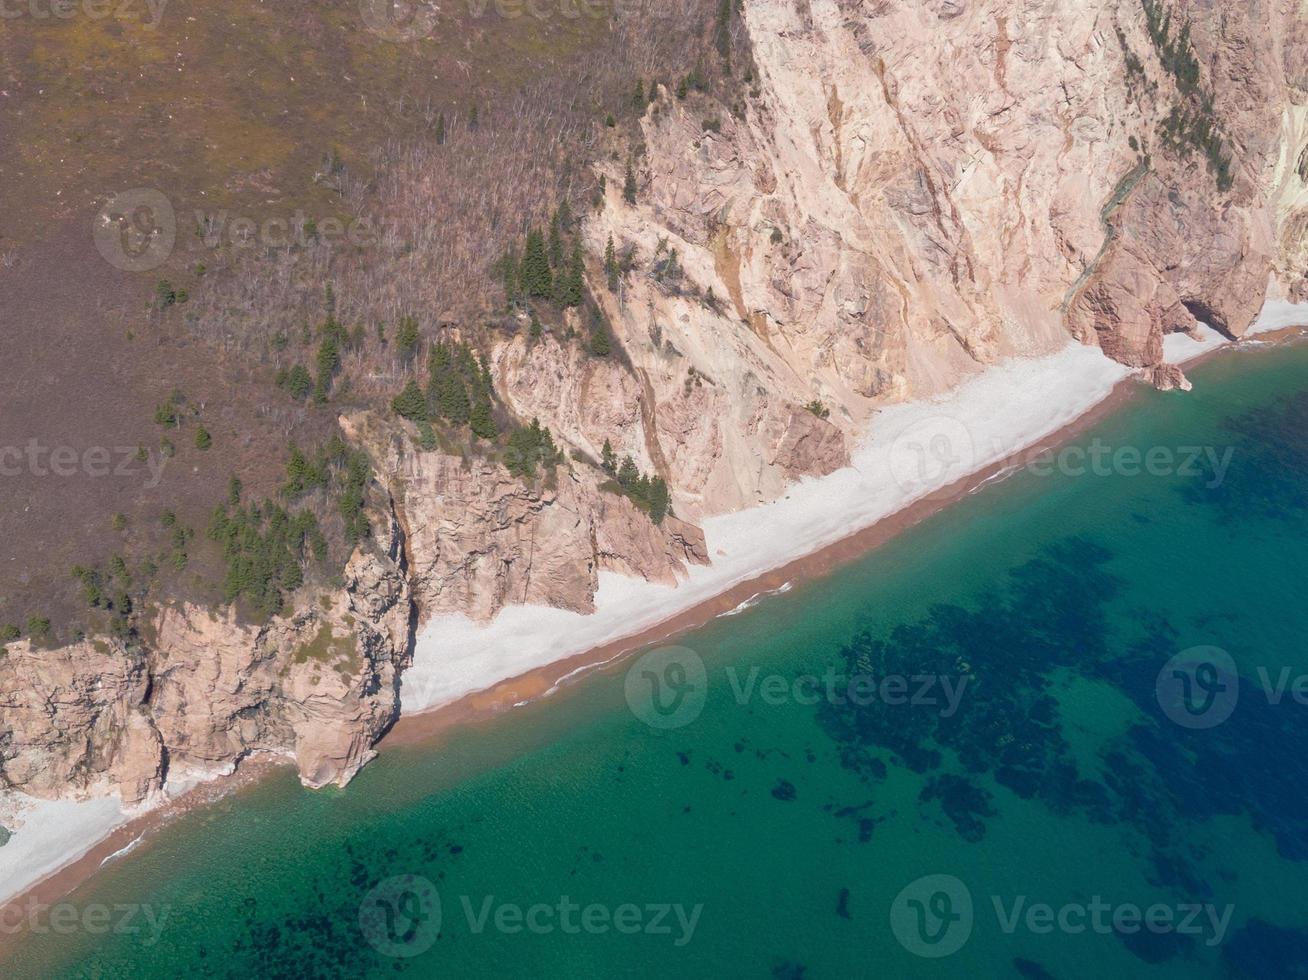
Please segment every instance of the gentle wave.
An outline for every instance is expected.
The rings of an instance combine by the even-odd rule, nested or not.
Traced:
[[[101,863],[100,868],[112,861],[128,854],[136,848],[144,838],[144,832],[127,845],[104,858]]]
[[[719,614],[716,618],[724,618],[738,615],[754,607],[765,598],[769,596],[784,594],[793,588],[793,582],[788,581],[775,589],[756,593],[740,603],[732,609]]]

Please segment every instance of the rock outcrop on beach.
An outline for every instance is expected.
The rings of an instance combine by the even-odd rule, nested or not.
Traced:
[[[411,655],[412,613],[400,526],[393,518],[379,527],[372,547],[356,551],[344,570],[342,588],[308,597],[303,608],[260,627],[241,623],[234,616],[183,603],[161,609],[147,642],[128,645],[116,639],[94,639],[55,649],[35,649],[29,641],[10,643],[0,662],[0,778],[3,786],[41,797],[88,796],[117,791],[129,806],[152,798],[171,779],[228,771],[252,752],[292,756],[306,786],[343,785],[375,755],[372,746],[398,716],[399,678]]]
[[[390,487],[407,534],[413,596],[423,618],[444,613],[461,613],[479,621],[489,620],[506,604],[544,605],[585,613],[593,611],[599,570],[611,570],[648,581],[672,585],[685,576],[688,565],[709,562],[702,530],[669,514],[656,524],[593,466],[553,466],[548,473],[526,481],[495,460],[466,458],[419,449],[405,433],[397,433],[382,419],[359,417],[341,420],[344,430],[355,440],[368,446],[379,468],[381,479]]]

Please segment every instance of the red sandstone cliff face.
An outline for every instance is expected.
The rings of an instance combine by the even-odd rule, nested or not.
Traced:
[[[662,91],[643,116],[636,205],[622,200],[622,162],[600,161],[610,192],[585,227],[594,281],[609,235],[635,265],[616,292],[596,288],[621,355],[597,359],[552,335],[506,341],[487,353],[500,397],[523,419],[540,418],[566,452],[597,458],[605,441],[669,483],[676,513],[657,527],[580,459],[526,482],[495,462],[421,451],[404,429],[364,417],[342,420],[348,438],[368,450],[394,509],[377,520],[377,545],[352,557],[341,590],[298,596],[297,612],[258,629],[192,606],[165,608],[143,650],[96,638],[51,652],[13,642],[0,660],[0,782],[44,797],[121,791],[128,802],[150,798],[170,774],[227,768],[256,750],[293,754],[308,785],[348,781],[392,719],[417,617],[457,611],[485,621],[509,603],[535,603],[591,611],[600,569],[672,584],[708,557],[698,519],[776,497],[797,477],[832,472],[881,404],[939,393],[1003,357],[1042,355],[1076,338],[1167,386],[1185,386],[1180,370],[1161,364],[1163,336],[1204,321],[1235,337],[1249,327],[1271,278],[1289,296],[1308,299],[1308,29],[1298,0],[1166,0],[1175,37],[1186,21],[1197,77],[1183,84],[1153,35],[1142,0],[744,0],[743,18],[754,53],[753,75],[732,107]],[[1174,109],[1206,120],[1227,170],[1168,144]]]
[[[380,478],[391,488],[407,533],[413,596],[423,618],[442,613],[462,613],[476,620],[489,620],[506,604],[546,605],[584,613],[593,611],[599,570],[607,569],[650,581],[673,584],[685,576],[688,565],[709,562],[702,530],[669,514],[657,526],[627,498],[600,488],[609,479],[594,467],[571,460],[527,480],[512,475],[502,464],[486,459],[468,459],[419,449],[413,437],[376,418],[358,417],[342,421],[348,435],[369,447],[378,463]]]
[[[52,650],[34,650],[27,641],[11,643],[0,660],[0,778],[3,786],[41,797],[88,796],[118,791],[129,806],[155,796],[169,777],[229,770],[254,751],[287,754],[295,759],[303,782],[311,787],[346,783],[375,753],[371,746],[398,716],[398,680],[411,655],[411,596],[402,561],[403,539],[397,522],[381,520],[374,547],[356,552],[344,571],[342,589],[304,597],[301,610],[261,627],[239,624],[234,618],[187,604],[163,608],[148,644],[131,648],[116,640],[91,640]]]
[[[840,454],[821,451],[790,464],[749,420],[821,399],[843,438],[853,437],[881,403],[936,394],[1003,357],[1047,353],[1074,338],[1159,378],[1164,334],[1193,328],[1197,318],[1238,337],[1254,319],[1273,273],[1283,290],[1303,292],[1304,227],[1308,227],[1304,13],[1293,0],[1244,3],[1172,2],[1168,40],[1155,38],[1142,0],[952,0],[948,3],[750,0],[743,9],[757,72],[737,105],[662,92],[645,114],[636,205],[622,200],[623,161],[603,161],[610,194],[588,232],[597,255],[611,235],[619,251],[631,248],[636,267],[608,312],[656,410],[629,424],[630,442],[675,445],[674,484],[688,513],[713,513],[771,497],[797,472],[823,472]],[[1177,77],[1181,27],[1186,23],[1194,76]],[[1212,133],[1215,165],[1210,166],[1203,133]]]

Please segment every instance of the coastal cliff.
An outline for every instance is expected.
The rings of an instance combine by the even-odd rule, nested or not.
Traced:
[[[693,513],[716,513],[775,496],[789,479],[841,465],[840,441],[854,439],[879,406],[939,394],[1004,357],[1048,354],[1072,337],[1168,386],[1181,380],[1163,365],[1163,336],[1207,323],[1234,339],[1254,321],[1274,272],[1288,292],[1302,292],[1304,207],[1304,17],[1298,3],[1188,4],[944,0],[932,3],[749,0],[742,11],[753,60],[748,91],[736,105],[661,89],[640,120],[635,203],[624,200],[621,152],[600,165],[608,190],[599,219],[588,225],[591,253],[601,254],[609,241],[638,271],[625,279],[609,311],[651,407],[627,421],[625,447],[667,457],[678,501]],[[780,466],[777,441],[792,439],[793,408],[819,399],[839,433],[815,435],[819,448]]]
[[[156,797],[168,781],[229,771],[251,753],[276,753],[292,757],[306,786],[343,785],[375,754],[372,746],[397,717],[399,679],[412,654],[412,610],[400,526],[393,517],[374,532],[373,547],[356,551],[343,571],[341,588],[305,597],[303,608],[258,627],[240,623],[233,615],[181,604],[159,610],[148,640],[129,645],[113,637],[89,640],[54,649],[37,649],[28,641],[9,643],[0,662],[0,773],[5,787],[40,797],[85,797],[118,792],[128,806]]]
[[[869,3],[744,0],[741,20],[751,59],[735,101],[662,83],[643,106],[637,137],[614,131],[593,164],[606,189],[582,224],[587,285],[614,344],[614,357],[592,358],[566,336],[589,328],[571,308],[562,326],[495,339],[485,354],[496,395],[519,420],[537,419],[557,439],[561,460],[528,479],[503,460],[426,447],[409,423],[362,411],[339,420],[346,440],[370,456],[376,488],[372,538],[352,552],[337,587],[303,587],[263,626],[183,601],[158,608],[134,643],[103,636],[48,650],[15,640],[0,659],[0,781],[40,798],[120,793],[128,804],[156,798],[173,776],[229,770],[252,752],[290,755],[307,786],[347,783],[399,713],[399,686],[421,621],[452,612],[483,622],[513,603],[592,612],[602,570],[672,586],[712,558],[697,521],[780,497],[795,480],[840,470],[881,407],[942,394],[1004,359],[1049,354],[1077,340],[1169,387],[1185,384],[1181,369],[1163,363],[1163,337],[1207,323],[1230,337],[1242,336],[1262,305],[1270,278],[1290,297],[1308,296],[1303,263],[1308,212],[1308,50],[1300,5],[1284,0],[1240,4],[974,0]],[[672,510],[658,521],[619,490],[599,462],[606,446],[669,487]]]

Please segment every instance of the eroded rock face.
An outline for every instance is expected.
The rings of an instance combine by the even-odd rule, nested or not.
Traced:
[[[162,744],[146,703],[151,678],[145,656],[130,652],[116,641],[85,641],[55,650],[33,649],[29,641],[11,642],[0,662],[0,771],[6,787],[16,787],[32,795],[52,798],[100,788],[121,788],[125,800],[136,803],[160,787],[163,773]]]
[[[479,620],[489,620],[506,604],[539,604],[583,612],[593,612],[599,569],[608,569],[646,580],[672,584],[685,575],[688,564],[708,562],[702,531],[669,515],[657,526],[627,498],[599,488],[603,478],[584,464],[563,464],[531,481],[513,476],[503,465],[486,459],[472,460],[417,449],[410,441],[392,440],[384,471],[393,488],[409,535],[414,597],[424,616],[457,611]]]
[[[522,481],[497,461],[421,451],[403,425],[364,416],[341,420],[349,441],[367,448],[393,504],[371,549],[350,559],[343,589],[299,596],[296,614],[257,628],[189,605],[165,608],[143,649],[102,638],[47,652],[16,642],[0,660],[0,779],[37,796],[121,790],[128,801],[147,799],[177,770],[226,768],[255,750],[293,754],[307,785],[344,782],[372,755],[372,745],[393,719],[416,616],[456,611],[484,621],[514,602],[592,611],[600,569],[671,584],[708,558],[699,519],[778,497],[795,478],[835,471],[880,405],[940,393],[1002,358],[1050,353],[1073,338],[1096,346],[1161,387],[1186,387],[1182,371],[1162,363],[1163,337],[1203,320],[1234,337],[1246,331],[1272,278],[1290,298],[1308,298],[1308,32],[1299,0],[1168,0],[1175,31],[1185,20],[1232,172],[1225,188],[1198,151],[1183,156],[1163,145],[1164,120],[1185,98],[1159,59],[1139,0],[743,0],[742,19],[755,57],[751,79],[730,108],[695,92],[682,101],[663,89],[642,118],[636,205],[622,199],[624,157],[601,156],[608,196],[584,224],[589,278],[616,343],[612,357],[594,357],[560,331],[532,339],[525,328],[487,353],[499,397],[520,420],[541,419],[569,458],[550,474]],[[606,478],[593,464],[605,441],[670,486],[675,514],[656,526],[626,498],[603,489]],[[605,288],[599,260],[610,237],[635,265],[615,293]],[[589,326],[570,314],[564,325],[585,336]]]
[[[747,0],[742,10],[757,74],[734,108],[695,94],[681,101],[663,90],[644,116],[636,205],[622,200],[622,160],[601,162],[609,191],[602,214],[588,225],[590,252],[599,256],[611,234],[619,252],[632,248],[636,268],[605,308],[647,396],[648,411],[626,426],[623,448],[660,447],[681,513],[696,517],[774,497],[799,472],[822,473],[842,460],[833,436],[822,452],[794,455],[776,438],[797,407],[819,398],[845,440],[855,435],[880,403],[936,394],[1000,358],[1047,353],[1076,338],[1129,365],[1152,370],[1162,362],[1162,336],[1205,320],[1233,337],[1242,334],[1261,307],[1270,272],[1300,296],[1308,212],[1303,12],[1293,0],[1173,4],[1173,41],[1185,20],[1234,179],[1223,188],[1201,149],[1182,155],[1163,145],[1164,122],[1176,106],[1195,106],[1161,62],[1139,1],[979,0],[955,3]],[[543,422],[566,415],[539,405]]]
[[[410,658],[411,614],[399,526],[393,517],[376,532],[375,550],[357,550],[345,568],[343,589],[306,597],[301,611],[261,627],[243,625],[233,617],[183,603],[163,608],[148,643],[132,650],[116,640],[88,641],[53,650],[33,650],[29,642],[11,643],[0,661],[0,773],[5,785],[38,796],[94,795],[117,789],[130,806],[159,792],[171,773],[227,771],[252,751],[293,755],[305,785],[345,784],[374,754],[372,746],[398,715],[398,678]]]

